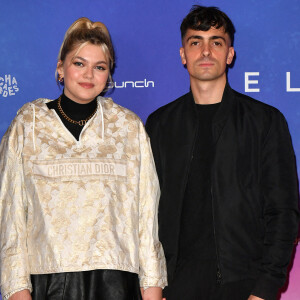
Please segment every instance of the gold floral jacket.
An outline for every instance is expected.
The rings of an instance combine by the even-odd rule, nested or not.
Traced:
[[[19,111],[2,140],[0,148],[0,264],[1,288],[2,296],[6,299],[16,292],[25,289],[31,289],[30,274],[39,274],[100,269],[115,269],[138,273],[141,286],[156,286],[165,287],[167,283],[164,253],[158,238],[157,209],[160,191],[149,141],[141,121],[134,113],[116,104],[109,98],[98,97],[98,111],[85,125],[80,135],[79,141],[67,130],[54,110],[49,110],[46,104],[49,99],[39,99],[24,105]]]

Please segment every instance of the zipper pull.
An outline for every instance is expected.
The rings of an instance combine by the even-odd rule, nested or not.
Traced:
[[[222,275],[219,269],[218,267],[216,275],[217,279],[217,283],[220,284],[221,284],[222,280]]]

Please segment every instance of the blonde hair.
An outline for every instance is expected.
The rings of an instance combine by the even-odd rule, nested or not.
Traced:
[[[60,61],[63,63],[68,53],[77,48],[76,54],[87,44],[100,45],[104,53],[109,61],[109,81],[112,82],[111,71],[113,70],[114,62],[114,51],[111,39],[108,30],[104,24],[100,22],[92,22],[89,18],[82,17],[77,20],[70,26],[65,34],[58,56],[58,62]],[[62,84],[58,79],[58,74],[57,69],[55,75],[57,83]]]

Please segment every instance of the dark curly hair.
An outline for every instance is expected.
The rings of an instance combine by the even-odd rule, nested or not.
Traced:
[[[193,5],[193,6],[189,13],[183,20],[180,27],[182,41],[188,29],[207,31],[212,27],[218,29],[223,27],[225,31],[229,36],[233,46],[235,29],[233,23],[225,13],[221,11],[216,7],[208,7],[197,5]]]

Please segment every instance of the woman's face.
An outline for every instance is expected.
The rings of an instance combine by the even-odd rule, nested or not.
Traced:
[[[67,97],[76,102],[82,104],[89,103],[102,92],[106,85],[109,74],[109,62],[101,46],[97,45],[87,44],[77,54],[78,48],[75,49],[67,54],[64,62],[59,61],[57,69],[59,74],[64,78],[64,92]]]

